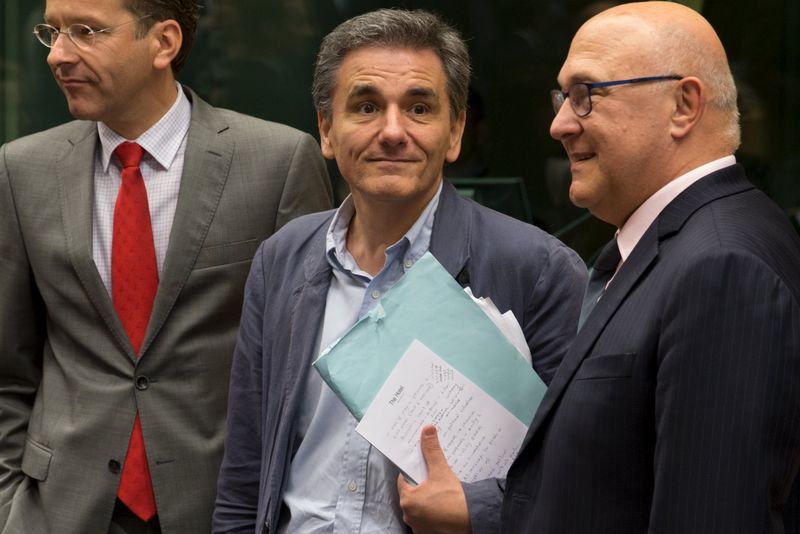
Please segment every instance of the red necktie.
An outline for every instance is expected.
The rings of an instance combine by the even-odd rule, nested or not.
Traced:
[[[112,246],[112,301],[137,358],[149,320],[158,284],[156,260],[147,195],[139,165],[144,150],[136,143],[124,142],[115,149],[115,153],[123,168],[121,173],[122,181],[115,205]],[[122,473],[117,496],[128,508],[144,521],[151,519],[156,513],[156,506],[146,454],[140,420],[137,412]]]

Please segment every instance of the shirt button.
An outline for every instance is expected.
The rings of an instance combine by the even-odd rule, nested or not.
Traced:
[[[349,491],[354,492],[358,489],[358,485],[356,482],[356,481],[351,480],[348,485],[348,487]]]
[[[404,267],[407,269],[411,268],[413,266],[413,262],[410,260],[405,260],[404,263]]]
[[[376,290],[371,291],[371,295],[372,299],[377,300],[381,295],[380,291]]]

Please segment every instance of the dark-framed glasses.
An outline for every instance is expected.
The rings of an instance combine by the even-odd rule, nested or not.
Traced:
[[[590,114],[592,110],[591,93],[593,89],[613,86],[644,83],[673,80],[681,80],[684,76],[676,75],[661,75],[603,82],[585,83],[576,83],[569,87],[567,91],[563,91],[556,89],[551,91],[551,101],[555,114],[557,114],[568,97],[573,110],[578,117],[584,117]]]
[[[49,24],[43,23],[35,25],[33,29],[33,33],[41,44],[48,48],[52,48],[54,46],[59,34],[66,34],[75,46],[83,50],[89,48],[93,45],[98,34],[108,33],[120,27],[136,22],[140,21],[152,15],[146,15],[141,17],[116,25],[100,29],[95,29],[85,24],[77,23],[71,24],[64,31]]]

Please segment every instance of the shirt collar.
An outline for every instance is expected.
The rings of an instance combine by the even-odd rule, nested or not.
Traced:
[[[181,86],[176,82],[178,90],[176,100],[170,109],[151,127],[135,140],[129,140],[137,142],[163,169],[168,169],[176,156],[185,136],[188,131],[191,118],[191,105]],[[110,161],[114,151],[119,144],[128,140],[115,132],[101,121],[97,125],[101,148],[101,162],[104,172],[108,172]]]
[[[732,154],[705,164],[686,173],[671,181],[652,195],[634,211],[622,227],[617,233],[617,241],[623,263],[649,227],[655,220],[664,208],[681,193],[694,183],[705,176],[736,163],[736,159]]]
[[[394,258],[401,258],[406,269],[415,263],[429,248],[435,214],[437,209],[442,188],[441,182],[438,190],[413,225],[398,241],[387,248],[385,252],[387,265]],[[329,226],[326,236],[326,254],[328,261],[333,268],[352,272],[371,278],[368,274],[361,270],[346,247],[347,234],[351,220],[355,212],[355,208],[352,196],[348,195],[336,212]]]

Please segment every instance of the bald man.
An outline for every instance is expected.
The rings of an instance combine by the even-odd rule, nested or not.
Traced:
[[[643,2],[614,7],[590,19],[576,34],[552,95],[555,115],[550,134],[562,143],[571,162],[571,201],[619,228],[616,239],[605,248],[592,273],[577,338],[558,369],[508,477],[502,515],[503,532],[549,534],[749,534],[797,532],[798,514],[795,480],[800,460],[800,240],[781,210],[750,183],[733,155],[739,143],[736,91],[722,44],[708,22],[689,8],[669,2]]]

